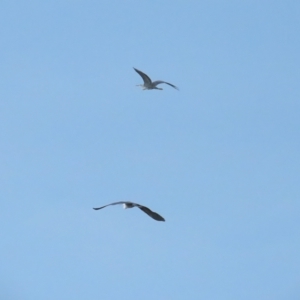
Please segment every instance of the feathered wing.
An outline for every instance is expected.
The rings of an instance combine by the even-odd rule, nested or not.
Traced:
[[[154,219],[158,221],[165,221],[165,219],[157,213],[152,211],[148,208],[144,206],[140,205],[135,205],[139,208],[144,212]]]
[[[178,90],[180,89],[176,86],[170,83],[164,81],[158,80],[159,81],[155,81],[152,83],[154,86],[158,86],[157,85],[162,83],[167,84]]]
[[[95,210],[99,210],[104,208],[108,206],[114,205],[128,203],[125,201],[118,201],[120,202],[116,202],[109,204],[106,205],[98,208],[92,208]]]
[[[139,70],[134,68],[134,69],[142,78],[145,84],[152,84],[152,82],[149,76]]]
[[[137,207],[147,214],[152,218],[158,221],[165,221],[165,219],[161,216],[158,213],[154,212],[148,208],[139,204],[127,201],[121,201],[117,202],[111,203],[101,207],[96,208],[92,208],[95,210],[99,210],[104,208],[108,206],[120,204],[128,204],[133,205],[130,207]]]

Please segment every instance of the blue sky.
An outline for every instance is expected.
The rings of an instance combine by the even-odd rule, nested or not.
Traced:
[[[97,299],[196,299],[295,300],[300,298],[300,218],[300,120],[299,116],[300,80],[300,4],[295,1],[147,1],[34,1],[2,1],[0,8],[0,80],[0,150],[1,231],[0,246],[0,298],[8,300]],[[156,222],[136,208],[124,211],[119,205],[95,212],[92,208],[123,199],[143,204],[162,215],[167,222]],[[164,91],[144,91],[135,86],[143,81],[132,67],[142,70],[155,80],[161,79],[179,86],[180,92],[164,84]]]

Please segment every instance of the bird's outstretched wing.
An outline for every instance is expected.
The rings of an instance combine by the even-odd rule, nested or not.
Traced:
[[[157,213],[152,211],[148,208],[144,206],[137,204],[136,206],[142,210],[144,212],[154,219],[158,221],[165,221],[165,219]]]
[[[134,68],[134,69],[142,78],[145,84],[151,84],[152,82],[148,75],[147,75],[139,70]]]
[[[152,211],[148,208],[139,204],[127,201],[121,201],[117,202],[111,203],[101,207],[97,208],[92,208],[95,210],[99,210],[104,208],[108,206],[120,204],[127,204],[131,206],[129,207],[137,207],[147,214],[152,218],[158,221],[165,221],[165,219],[157,213]]]
[[[101,207],[97,208],[92,208],[95,210],[99,210],[104,208],[108,206],[114,205],[128,203],[125,201],[121,201],[117,202],[111,203]]]
[[[170,83],[164,81],[158,80],[159,81],[154,81],[152,84],[155,86],[159,84],[164,83],[169,85],[178,90],[180,89],[176,86]]]

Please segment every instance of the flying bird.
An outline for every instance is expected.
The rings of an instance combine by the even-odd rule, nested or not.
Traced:
[[[97,208],[92,208],[95,210],[99,210],[111,205],[123,204],[123,208],[125,209],[130,208],[137,207],[154,219],[158,221],[165,221],[165,219],[157,213],[152,211],[148,208],[142,205],[136,203],[125,201],[119,201],[121,202],[116,202]]]
[[[144,84],[137,85],[137,86],[141,86],[143,89],[144,90],[149,90],[154,89],[163,90],[162,88],[158,88],[157,85],[160,84],[164,83],[169,85],[178,90],[180,90],[176,86],[170,83],[163,81],[159,80],[152,82],[150,78],[144,73],[139,70],[138,70],[134,68],[134,69],[142,78],[144,82]]]

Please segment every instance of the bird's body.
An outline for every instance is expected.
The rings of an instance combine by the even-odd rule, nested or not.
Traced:
[[[113,205],[122,204],[124,208],[124,209],[129,208],[137,207],[141,209],[144,212],[154,219],[158,221],[165,221],[165,219],[161,216],[155,212],[152,211],[148,208],[142,205],[135,203],[127,201],[118,201],[120,202],[116,202],[97,208],[92,208],[95,210],[99,210],[108,206]]]
[[[157,85],[164,83],[169,85],[178,90],[178,89],[179,88],[174,85],[164,81],[159,80],[152,82],[152,81],[149,77],[149,76],[139,70],[138,70],[134,68],[134,69],[142,78],[144,82],[145,83],[137,86],[141,86],[143,89],[144,90],[148,90],[155,89],[162,90],[162,88],[158,88]]]

